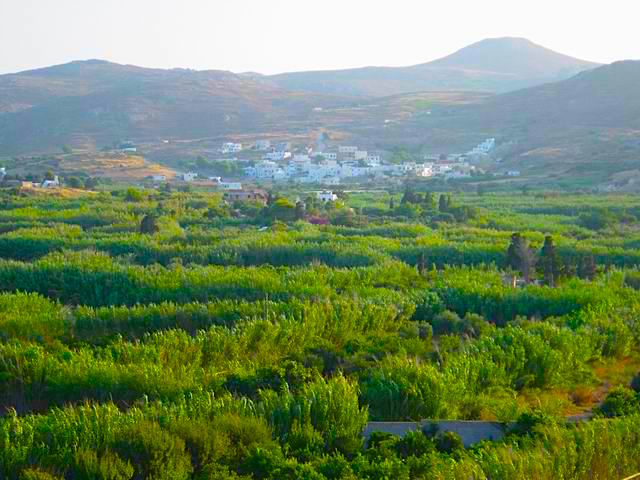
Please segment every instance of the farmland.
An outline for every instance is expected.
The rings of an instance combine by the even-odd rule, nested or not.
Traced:
[[[637,196],[546,193],[450,193],[415,191],[408,187],[393,192],[341,193],[337,202],[319,202],[310,192],[271,191],[268,203],[225,203],[220,193],[133,189],[95,192],[60,197],[5,190],[0,195],[0,477],[11,479],[230,479],[406,479],[619,478],[640,471],[640,227],[640,200]],[[431,419],[488,420],[515,424],[503,440],[465,447],[448,432],[416,432],[402,438],[376,433],[366,442],[361,433],[369,421],[418,421]],[[586,420],[567,424],[574,415]]]

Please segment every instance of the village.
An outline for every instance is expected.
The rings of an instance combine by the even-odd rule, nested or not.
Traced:
[[[246,149],[242,144],[230,142],[223,144],[218,151],[222,155],[227,156],[219,161],[232,162],[240,166],[241,175],[232,182],[225,182],[220,176],[205,177],[209,180],[220,184],[223,189],[238,189],[238,181],[242,178],[257,184],[285,182],[291,184],[311,184],[329,186],[335,186],[345,184],[359,184],[411,177],[420,178],[438,177],[446,180],[453,179],[465,179],[485,172],[474,163],[488,158],[496,146],[496,138],[488,138],[465,154],[424,154],[420,160],[398,161],[391,154],[368,151],[353,145],[342,145],[327,149],[315,147],[294,147],[290,142],[272,143],[268,140],[260,140]],[[180,174],[179,178],[187,183],[202,179],[201,174],[192,171]],[[505,176],[519,176],[519,172],[504,172]]]

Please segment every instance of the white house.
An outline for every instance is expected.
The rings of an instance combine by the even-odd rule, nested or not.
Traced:
[[[354,154],[354,160],[366,160],[368,156],[368,152],[366,151],[357,150]]]
[[[366,159],[367,164],[374,166],[374,165],[378,165],[381,163],[381,159],[380,155],[370,154],[369,154]]]
[[[274,162],[270,161],[263,161],[256,164],[255,169],[255,177],[258,179],[264,179],[277,180],[281,179],[286,178],[286,174],[280,166]]]
[[[434,164],[432,167],[433,175],[440,176],[438,175],[443,175],[452,170],[452,166],[449,164]]]
[[[338,198],[336,194],[335,194],[331,191],[323,191],[321,192],[317,192],[316,197],[319,201],[324,202],[333,202],[337,200]]]
[[[469,153],[469,155],[476,156],[484,156],[489,154],[496,146],[496,142],[495,138],[489,138],[484,141],[472,149]]]
[[[519,177],[521,174],[521,172],[517,170],[506,171],[506,176],[513,177]]]
[[[339,149],[339,153],[342,159],[345,160],[354,160],[355,158],[356,152],[358,152],[358,147],[354,146],[340,146]]]
[[[266,153],[263,158],[266,160],[273,161],[282,161],[291,157],[291,153],[287,151],[281,151],[277,150],[275,151]]]
[[[153,175],[152,178],[153,181],[159,182],[163,182],[167,180],[167,179],[166,175]]]
[[[433,168],[433,164],[429,163],[427,163],[422,165],[418,165],[415,170],[415,172],[416,176],[421,177],[431,177],[434,175]]]
[[[318,156],[320,156],[324,158],[326,160],[336,161],[338,157],[337,153],[333,152],[319,152],[315,155]]]
[[[198,176],[198,174],[193,172],[189,172],[187,173],[183,173],[181,176],[182,180],[186,182],[191,182],[195,180]]]
[[[41,185],[42,188],[55,188],[60,186],[59,179],[58,175],[54,176],[53,180],[44,180]]]

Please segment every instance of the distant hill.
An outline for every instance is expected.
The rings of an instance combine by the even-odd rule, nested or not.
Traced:
[[[510,148],[504,150],[504,163],[496,166],[497,170],[512,167],[533,173],[572,176],[603,181],[615,172],[640,168],[640,65],[640,61],[624,61],[583,72],[567,80],[494,96],[488,96],[460,105],[434,105],[427,114],[418,111],[404,121],[365,134],[388,144],[411,144],[429,149],[465,150],[486,137],[495,137],[503,144],[511,144]]]
[[[370,150],[389,150],[397,146],[407,146],[416,151],[440,153],[464,152],[489,136],[498,138],[502,163],[489,166],[490,170],[518,169],[531,178],[573,178],[599,183],[614,178],[619,184],[631,171],[640,180],[640,62],[628,61],[590,69],[570,78],[525,89],[499,94],[447,89],[374,98],[289,91],[252,72],[240,75],[222,71],[160,70],[114,64],[95,60],[0,76],[0,156],[60,152],[63,145],[96,150],[126,138],[145,145],[151,160],[173,160],[193,154],[211,155],[224,138],[250,139],[259,136],[297,138],[302,142],[315,141],[320,130],[329,133],[335,141],[354,143]],[[545,71],[532,57],[507,60],[498,53],[507,45],[502,41],[489,41],[436,62],[444,69],[459,69],[462,64],[478,68],[473,50],[493,51],[484,67],[499,70],[508,65],[522,74],[539,77]],[[554,69],[567,64],[553,54]],[[507,44],[523,46],[521,40]],[[492,45],[499,50],[486,49]]]
[[[464,48],[444,58],[427,63],[408,67],[369,67],[343,70],[289,73],[266,77],[267,81],[285,89],[329,94],[367,96],[386,96],[423,91],[450,90],[485,91],[499,93],[569,78],[579,72],[593,68],[599,64],[573,58],[553,51],[522,38],[498,38],[484,40]]]
[[[213,137],[236,133],[247,133],[281,128],[284,123],[294,129],[296,122],[306,122],[314,108],[343,105],[350,100],[336,96],[293,93],[267,83],[256,81],[250,76],[221,71],[164,70],[122,65],[96,60],[78,62],[15,74],[0,76],[0,154],[45,151],[66,144],[98,148],[124,138],[143,139]]]

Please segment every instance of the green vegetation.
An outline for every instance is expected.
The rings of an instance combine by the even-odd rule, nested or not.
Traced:
[[[405,479],[620,478],[640,470],[640,229],[640,199],[630,196],[456,194],[405,189],[391,193],[341,193],[339,202],[322,204],[298,192],[271,194],[267,204],[225,204],[217,194],[132,189],[68,198],[0,194],[0,478],[15,479],[300,479]],[[418,431],[401,438],[377,432],[366,441],[361,435],[368,421],[418,421],[428,419],[489,420],[516,423],[504,440],[464,447],[459,437],[449,432]],[[571,415],[594,416],[588,422],[566,423]],[[604,224],[584,220],[605,217]]]

